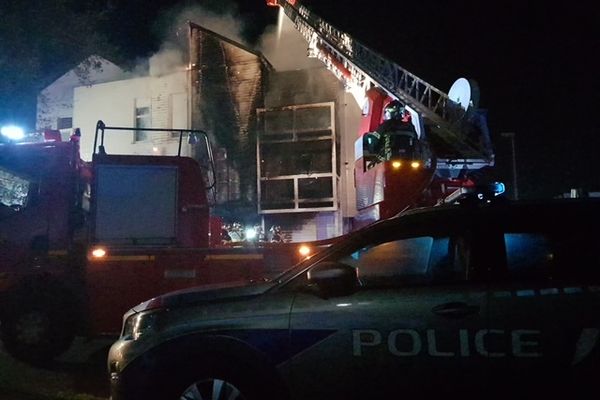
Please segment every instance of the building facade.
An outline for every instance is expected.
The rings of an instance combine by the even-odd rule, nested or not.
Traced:
[[[89,86],[104,82],[108,82],[116,80],[120,78],[124,75],[124,71],[119,67],[113,63],[97,55],[92,55],[71,70],[66,73],[40,92],[37,99],[36,130],[41,131],[46,129],[61,130],[67,137],[74,125],[73,126],[74,96],[74,90],[76,87]]]
[[[342,84],[325,67],[300,70],[275,70],[263,55],[204,28],[190,24],[189,63],[171,72],[79,86],[72,89],[72,125],[82,130],[81,151],[83,160],[90,160],[94,149],[94,133],[97,121],[101,120],[108,126],[175,129],[201,129],[209,134],[215,159],[216,186],[213,201],[213,213],[229,223],[238,222],[245,225],[260,224],[266,232],[273,226],[280,226],[286,240],[297,241],[318,240],[338,236],[350,230],[352,217],[356,214],[354,179],[354,144],[360,124],[361,110],[353,96],[345,91]],[[169,132],[151,135],[143,131],[106,131],[105,150],[112,154],[146,154],[177,155],[179,135]],[[187,144],[182,147],[182,154],[196,158],[202,165],[206,165],[206,154]],[[58,106],[50,111],[57,114],[60,110]]]

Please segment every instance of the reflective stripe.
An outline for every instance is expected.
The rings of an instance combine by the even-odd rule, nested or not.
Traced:
[[[99,258],[88,256],[89,261],[99,262],[122,261],[154,261],[156,256],[150,255],[132,255],[130,256],[108,256]]]
[[[531,297],[535,296],[535,291],[533,290],[528,289],[526,290],[518,290],[515,294],[519,297]]]
[[[588,287],[566,287],[561,289],[557,288],[542,288],[537,290],[535,289],[524,289],[513,291],[496,291],[492,293],[493,297],[499,298],[512,297],[530,297],[552,295],[557,295],[564,294],[569,295],[580,294],[587,290],[591,292],[596,292],[600,291],[600,287],[596,286],[592,286]]]
[[[560,292],[558,288],[543,288],[545,289],[540,289],[540,294],[543,295],[552,295],[559,294]]]
[[[219,255],[208,255],[206,256],[206,260],[245,260],[254,259],[256,260],[263,259],[263,255],[261,254],[223,254]]]
[[[565,294],[576,294],[584,292],[582,291],[584,290],[580,287],[566,287],[568,288],[564,288],[563,290]]]

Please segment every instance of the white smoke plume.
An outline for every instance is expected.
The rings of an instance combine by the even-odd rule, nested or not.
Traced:
[[[164,35],[165,39],[158,52],[146,59],[140,59],[135,63],[135,67],[130,70],[125,78],[132,78],[144,76],[163,76],[186,68],[188,56],[187,52],[188,22],[192,22],[200,26],[237,42],[247,45],[241,34],[243,27],[242,21],[235,16],[237,10],[233,9],[229,15],[220,15],[201,6],[195,5],[175,9],[170,12],[169,23]]]
[[[322,63],[316,59],[307,57],[308,43],[304,38],[296,29],[287,16],[281,14],[284,12],[280,8],[279,12],[278,25],[267,27],[259,42],[259,49],[277,70],[281,71],[322,67]]]
[[[239,17],[236,17],[237,12],[233,7],[229,14],[225,15],[217,14],[200,6],[189,6],[180,11],[174,21],[174,25],[172,30],[180,34],[184,32],[187,36],[187,22],[189,21],[239,43],[246,44],[242,36],[243,22]]]
[[[162,76],[185,68],[186,58],[185,53],[177,46],[170,42],[165,42],[157,53],[151,56],[148,61],[149,71],[149,76]]]
[[[228,15],[218,14],[199,5],[194,5],[177,9],[170,12],[170,23],[165,35],[166,39],[161,46],[159,51],[147,59],[139,61],[134,69],[128,74],[130,78],[138,76],[160,76],[181,70],[186,67],[187,57],[187,48],[188,22],[192,22],[227,38],[250,47],[242,35],[245,22],[233,7]],[[259,38],[257,48],[276,69],[282,71],[323,67],[321,62],[307,56],[307,50],[308,44],[281,9],[277,25],[268,26],[262,36]]]

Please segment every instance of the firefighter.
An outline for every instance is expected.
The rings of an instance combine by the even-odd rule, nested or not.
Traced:
[[[281,231],[281,227],[275,225],[270,228],[271,238],[270,242],[279,243],[283,242],[283,237]]]
[[[376,162],[388,161],[394,156],[398,156],[402,158],[412,158],[418,137],[411,120],[410,115],[399,101],[393,100],[384,107],[384,121],[375,131],[365,134],[364,144],[368,148],[369,152],[375,154],[377,159]]]

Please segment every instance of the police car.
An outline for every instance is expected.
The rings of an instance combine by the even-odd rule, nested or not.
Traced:
[[[347,399],[400,398],[410,394],[446,393],[463,397],[470,393],[485,394],[556,394],[560,390],[581,390],[590,384],[594,389],[600,369],[600,228],[600,203],[590,199],[511,203],[506,201],[444,206],[413,210],[356,232],[344,240],[302,262],[273,281],[240,288],[194,289],[167,294],[139,305],[126,313],[121,337],[110,349],[108,364],[110,374],[112,399]]]

